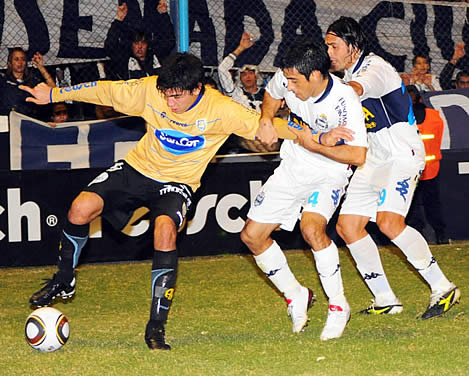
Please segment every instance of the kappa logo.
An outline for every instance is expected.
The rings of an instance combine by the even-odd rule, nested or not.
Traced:
[[[337,205],[339,201],[340,195],[340,189],[336,189],[338,190],[333,190],[331,196],[332,201],[333,199],[334,205],[334,206],[338,206]]]
[[[369,274],[365,273],[363,277],[364,281],[374,279],[379,277],[383,275],[378,273],[372,272]]]
[[[281,270],[281,268],[273,270],[272,270],[267,273],[263,273],[268,277],[274,276],[277,272]]]
[[[406,201],[406,196],[408,193],[409,187],[409,183],[410,178],[406,178],[408,179],[404,179],[403,181],[397,182],[398,187],[394,188],[400,193],[400,195],[404,200],[405,203]]]

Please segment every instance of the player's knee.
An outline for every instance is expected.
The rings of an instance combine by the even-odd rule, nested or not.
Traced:
[[[88,192],[83,192],[73,201],[68,213],[68,220],[72,223],[78,225],[88,224],[100,214],[101,214],[103,207],[103,201],[101,197],[94,193]]]
[[[386,235],[389,239],[393,239],[401,233],[404,229],[406,225],[403,217],[400,218],[395,216],[391,217],[384,216],[384,217],[378,219],[377,222],[378,227],[382,233]]]
[[[341,217],[340,216],[336,225],[336,230],[339,236],[348,244],[349,244],[354,241],[352,240],[354,231],[350,225]]]
[[[243,243],[250,248],[254,243],[254,235],[251,230],[249,225],[246,225],[243,229],[240,234],[240,237]]]
[[[176,226],[173,220],[168,216],[160,216],[155,219],[154,234],[154,249],[163,251],[168,250],[172,250],[176,248],[176,243],[177,231]]]
[[[328,238],[325,232],[325,228],[322,226],[301,226],[301,232],[304,239],[308,244],[312,246],[316,243],[318,242],[323,243],[325,239],[326,241]]]

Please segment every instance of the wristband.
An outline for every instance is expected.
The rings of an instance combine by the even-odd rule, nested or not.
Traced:
[[[321,132],[318,139],[318,143],[321,144],[323,144],[321,142],[321,138],[325,132]]]
[[[50,91],[50,103],[54,102],[52,100],[52,89],[54,88],[51,88]]]

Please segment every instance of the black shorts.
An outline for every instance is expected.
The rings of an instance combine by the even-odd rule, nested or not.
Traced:
[[[178,229],[184,225],[186,214],[192,203],[192,190],[188,185],[172,182],[164,183],[153,180],[141,174],[124,161],[118,161],[111,167],[96,177],[83,191],[93,192],[99,195],[104,201],[104,207],[101,215],[113,225],[113,227],[120,230],[126,226],[134,211],[141,207],[149,208],[151,221],[161,215],[166,215],[172,218]]]

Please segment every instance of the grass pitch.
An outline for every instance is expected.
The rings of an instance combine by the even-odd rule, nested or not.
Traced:
[[[0,375],[241,375],[467,375],[469,371],[469,321],[467,316],[469,296],[469,243],[459,243],[449,246],[432,246],[432,251],[446,275],[461,288],[462,301],[442,317],[424,321],[418,319],[428,305],[430,292],[427,286],[408,265],[395,247],[380,248],[382,261],[393,289],[404,304],[404,313],[392,316],[364,316],[356,313],[369,304],[371,296],[358,274],[348,252],[341,248],[340,253],[345,292],[352,309],[352,317],[342,339],[321,343],[319,336],[327,315],[327,303],[316,273],[313,259],[309,251],[286,251],[290,266],[300,282],[314,290],[319,299],[310,311],[311,322],[304,333],[293,334],[284,301],[258,271],[251,257],[235,255],[181,259],[176,293],[167,327],[167,340],[173,348],[170,352],[150,351],[144,343],[144,330],[149,315],[151,262],[89,265],[81,266],[78,273],[77,294],[71,303],[54,305],[69,318],[71,333],[68,343],[56,353],[40,353],[30,348],[24,339],[24,323],[31,310],[27,302],[32,292],[36,291],[42,278],[50,277],[56,268],[50,267],[0,269]]]

